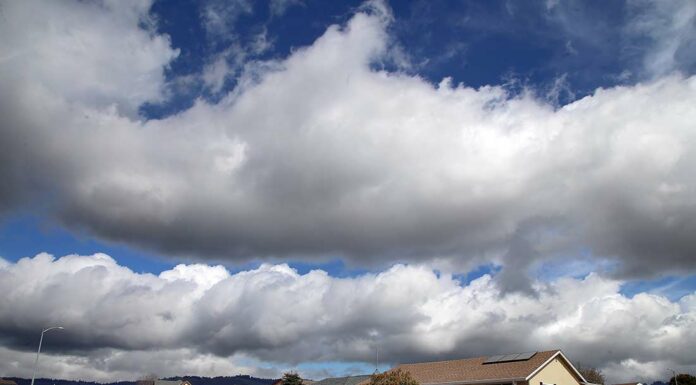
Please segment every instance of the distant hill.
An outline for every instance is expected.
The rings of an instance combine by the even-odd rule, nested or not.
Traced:
[[[238,375],[231,377],[204,377],[194,376],[172,377],[165,379],[172,380],[177,380],[181,379],[189,381],[193,385],[270,385],[277,379],[263,379],[254,377],[247,375]],[[119,383],[113,385],[127,385]]]
[[[188,381],[193,385],[270,385],[276,380],[272,379],[265,379],[257,378],[246,375],[239,375],[230,377],[206,377],[192,376],[174,377],[164,378],[170,380],[176,380],[183,379]],[[35,380],[35,385],[136,385],[136,381],[121,381],[117,382],[103,383],[88,381],[81,381],[40,378]],[[17,385],[30,385],[31,379],[18,378],[14,377],[5,377],[5,379],[16,381]]]
[[[35,385],[135,385],[135,381],[127,381],[107,383],[102,384],[102,383],[87,381],[83,381],[67,380],[57,379],[37,378],[35,381]],[[31,379],[27,379],[14,377],[3,377],[4,379],[11,380],[15,381],[18,385],[31,385]]]

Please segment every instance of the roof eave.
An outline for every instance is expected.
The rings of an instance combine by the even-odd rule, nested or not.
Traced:
[[[504,378],[486,379],[480,380],[458,381],[441,382],[425,383],[421,383],[421,385],[460,385],[483,384],[496,384],[513,382],[518,381],[525,381],[525,377],[519,377],[515,378]]]

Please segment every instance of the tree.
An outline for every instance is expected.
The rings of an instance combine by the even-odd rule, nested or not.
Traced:
[[[282,381],[282,385],[302,385],[302,378],[295,372],[285,372],[283,376]]]
[[[688,374],[677,374],[677,381],[678,385],[696,385],[696,377],[692,375]],[[669,381],[669,385],[675,385],[675,379],[673,376]]]
[[[369,385],[419,385],[418,381],[417,381],[411,376],[409,372],[403,371],[400,369],[395,369],[381,374],[377,373],[373,374],[370,378]]]
[[[577,369],[587,381],[591,383],[605,385],[605,377],[602,372],[598,369],[593,367],[587,366],[581,366]]]

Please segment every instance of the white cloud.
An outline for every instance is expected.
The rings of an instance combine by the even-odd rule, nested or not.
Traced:
[[[211,63],[206,66],[202,74],[202,78],[205,85],[210,88],[213,93],[218,93],[222,88],[225,81],[232,72],[230,67],[227,62],[225,55],[220,55]]]
[[[652,379],[656,378],[665,381],[672,376],[666,369],[671,366],[669,362],[662,361],[648,362],[640,362],[632,359],[628,359],[618,363],[613,363],[604,369],[605,375],[614,378],[620,378],[629,381],[641,382],[646,380],[644,379]]]
[[[202,23],[206,33],[208,49],[215,52],[206,59],[206,63],[198,77],[209,92],[216,96],[225,96],[220,94],[224,89],[225,83],[231,79],[239,77],[240,73],[247,63],[252,61],[272,48],[274,39],[268,37],[266,24],[254,26],[255,32],[247,37],[239,33],[237,23],[239,18],[254,13],[253,4],[247,0],[222,1],[210,0],[202,3],[201,12]]]
[[[285,265],[267,265],[230,275],[222,266],[181,265],[157,275],[134,273],[105,255],[53,257],[43,254],[0,267],[0,336],[9,344],[0,350],[1,369],[6,375],[28,375],[24,361],[30,360],[36,332],[46,325],[62,324],[67,329],[52,334],[47,342],[44,370],[64,376],[103,379],[136,377],[153,371],[160,375],[201,374],[272,373],[299,363],[324,361],[373,362],[377,348],[384,363],[521,351],[562,348],[573,360],[605,369],[613,380],[622,380],[635,365],[645,368],[640,378],[657,378],[666,365],[689,367],[696,364],[689,352],[696,341],[696,311],[691,296],[674,303],[661,296],[642,294],[629,298],[619,293],[620,283],[594,274],[582,279],[565,278],[549,283],[534,282],[535,296],[503,295],[487,274],[465,286],[446,274],[438,274],[425,265],[398,265],[379,273],[337,279],[318,269],[302,275]]]
[[[12,2],[2,10],[13,22],[1,25],[0,43],[6,55],[3,59],[0,140],[0,203],[5,210],[24,206],[39,207],[62,223],[107,238],[169,253],[245,260],[293,256],[306,259],[340,256],[361,264],[387,265],[396,260],[442,260],[455,270],[492,260],[524,272],[534,263],[590,249],[597,257],[619,261],[616,273],[631,276],[690,272],[696,269],[692,197],[696,184],[690,165],[695,163],[696,79],[675,75],[644,84],[605,89],[558,109],[528,93],[511,99],[502,87],[469,88],[446,80],[436,86],[417,76],[374,70],[371,65],[388,59],[393,52],[387,28],[393,16],[382,2],[369,2],[344,26],[331,26],[316,42],[269,66],[251,64],[239,87],[216,104],[198,101],[192,108],[161,120],[139,121],[127,113],[145,101],[160,97],[162,69],[176,54],[167,38],[142,27],[149,6],[73,3],[51,3],[42,8],[31,2]],[[522,275],[506,274],[507,288],[530,290]],[[208,80],[216,89],[225,75],[224,69]],[[65,33],[55,34],[48,26],[55,26]]]
[[[358,264],[388,265],[395,260],[418,261],[439,259],[456,271],[489,260],[514,267],[506,288],[531,290],[520,274],[537,262],[589,251],[600,258],[618,261],[617,275],[638,276],[695,271],[695,208],[692,199],[696,183],[691,167],[695,162],[696,78],[674,75],[643,84],[599,90],[577,102],[558,108],[527,93],[511,99],[502,87],[469,88],[446,80],[435,86],[417,76],[375,70],[370,66],[388,59],[393,53],[388,28],[392,15],[383,3],[370,2],[343,26],[331,26],[316,42],[269,66],[251,63],[240,85],[215,105],[200,100],[191,108],[160,120],[138,121],[120,109],[133,110],[143,101],[158,97],[162,69],[175,54],[167,39],[141,27],[148,6],[101,6],[76,2],[49,13],[31,3],[15,2],[5,8],[16,22],[5,24],[0,43],[7,54],[0,98],[0,177],[1,208],[39,207],[62,223],[106,238],[172,253],[239,260],[292,257],[307,259],[340,256]],[[31,13],[39,26],[28,33],[19,21]],[[43,56],[21,54],[20,46],[35,47]],[[217,88],[223,72],[214,71],[209,84]],[[53,34],[48,25],[60,25],[65,34]],[[84,79],[75,73],[96,74]]]
[[[164,67],[179,54],[177,50],[171,48],[168,36],[157,34],[148,15],[150,1],[88,3],[82,2],[49,2],[22,1],[18,2],[3,2],[0,28],[1,66],[0,79],[5,97],[17,97],[22,93],[14,87],[30,86],[33,91],[51,98],[66,99],[76,104],[104,108],[115,105],[119,112],[133,116],[142,102],[162,100]]]
[[[282,17],[289,8],[296,6],[304,6],[303,0],[271,0],[269,4],[269,11],[272,17]]]
[[[223,41],[236,39],[236,34],[234,30],[234,25],[241,16],[253,14],[253,4],[247,0],[235,0],[229,1],[209,0],[204,2],[201,12],[201,19],[209,38],[218,39]]]
[[[201,294],[212,287],[219,282],[229,277],[229,274],[225,268],[220,265],[212,267],[207,265],[198,264],[190,265],[179,264],[171,270],[165,271],[160,274],[159,277],[170,282],[174,282],[179,280],[192,282],[196,284],[196,288],[200,291]]]
[[[369,3],[344,26],[332,26],[315,42],[274,63],[249,63],[238,87],[215,105],[200,100],[191,108],[161,120],[140,121],[135,112],[142,103],[162,98],[163,69],[177,54],[166,37],[156,33],[148,16],[149,3],[5,2],[0,27],[0,209],[39,206],[66,225],[86,229],[99,236],[174,253],[241,259],[256,258],[345,256],[352,262],[385,266],[398,259],[427,264],[398,265],[380,273],[340,279],[318,270],[302,275],[282,264],[231,274],[220,266],[182,265],[158,275],[134,273],[105,255],[53,258],[46,254],[12,263],[0,259],[0,335],[6,343],[0,358],[2,373],[27,375],[20,360],[30,360],[36,330],[48,324],[63,323],[67,331],[51,335],[54,348],[47,346],[46,363],[54,372],[98,379],[115,378],[154,367],[164,375],[174,366],[191,372],[222,373],[251,368],[225,361],[228,356],[291,363],[316,360],[373,361],[375,348],[388,360],[424,359],[560,347],[580,362],[601,366],[617,379],[638,365],[651,377],[666,365],[693,366],[689,353],[696,340],[694,294],[674,303],[659,295],[641,294],[629,299],[619,293],[620,282],[593,274],[584,279],[561,279],[547,284],[525,279],[524,272],[539,261],[563,260],[578,250],[589,250],[608,261],[619,261],[618,275],[633,276],[694,271],[696,131],[696,77],[668,76],[643,84],[605,89],[558,109],[528,93],[511,99],[502,87],[469,88],[446,80],[435,86],[417,76],[374,70],[370,65],[395,58],[387,30],[391,15],[383,3]],[[501,294],[500,287],[487,275],[463,287],[448,274],[436,275],[432,268],[446,266],[454,272],[490,259],[507,265],[505,288],[523,288],[535,295]],[[229,31],[215,11],[206,14],[210,34]],[[219,87],[226,71],[212,71],[208,86]]]
[[[632,14],[625,28],[629,36],[648,40],[650,47],[643,60],[644,70],[652,77],[659,77],[679,69],[693,67],[696,63],[696,55],[693,51],[696,38],[696,5],[693,1],[683,0],[657,3],[639,0],[628,1],[628,9]]]

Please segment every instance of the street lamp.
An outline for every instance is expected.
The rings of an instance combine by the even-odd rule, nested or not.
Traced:
[[[675,381],[675,385],[678,385],[677,377],[677,373],[676,372],[674,369],[668,368],[669,371],[672,371]]]
[[[34,367],[32,377],[31,385],[34,385],[35,377],[38,364],[39,357],[44,333],[45,333],[51,330],[58,329],[62,330],[65,329],[61,326],[55,326],[57,327],[52,327],[42,330],[38,349]]]

